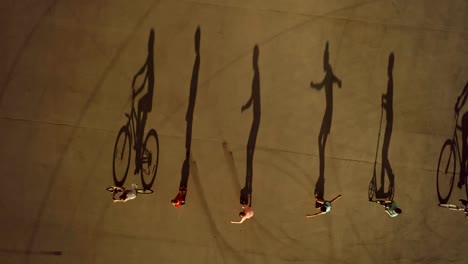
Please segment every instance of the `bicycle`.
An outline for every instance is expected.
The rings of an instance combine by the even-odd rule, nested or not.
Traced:
[[[150,189],[147,189],[137,188],[136,191],[138,194],[152,194],[154,191]],[[115,191],[118,190],[114,187],[116,186],[109,186],[111,187],[107,187],[106,190],[113,193],[114,195],[114,193],[118,193],[120,191]]]
[[[450,197],[453,188],[454,180],[456,172],[456,167],[457,160],[463,167],[467,168],[466,161],[462,161],[462,157],[460,153],[460,146],[458,140],[458,136],[457,131],[462,130],[462,127],[458,123],[458,116],[459,112],[455,110],[455,126],[453,134],[452,139],[447,139],[442,147],[439,158],[437,170],[437,191],[438,197],[440,204],[446,204]],[[444,187],[448,187],[447,195],[443,196],[441,193],[441,189]],[[461,181],[462,177],[467,177],[467,175],[461,175],[461,169],[458,173]],[[465,181],[465,187],[467,196],[468,198],[468,185]],[[444,186],[448,183],[448,186]]]
[[[368,199],[370,202],[374,202],[382,200],[383,201],[387,199],[388,200],[393,200],[394,194],[394,185],[392,184],[390,185],[389,196],[385,199],[377,199],[377,197],[374,201],[374,196],[377,192],[377,177],[376,173],[377,159],[379,146],[381,131],[382,126],[383,108],[381,108],[380,126],[379,129],[377,145],[373,171],[373,176],[370,182],[368,189]]]
[[[132,101],[130,113],[131,114],[125,113],[125,115],[128,119],[127,123],[119,130],[114,148],[113,165],[113,175],[115,186],[122,186],[126,179],[129,168],[131,155],[131,148],[134,148],[137,155],[135,161],[136,170],[134,174],[141,173],[141,180],[144,189],[150,189],[154,182],[158,167],[159,157],[159,144],[158,135],[155,129],[150,129],[146,135],[144,144],[140,144],[142,139],[138,139],[137,130],[138,127],[142,126],[141,122],[138,118],[134,104],[135,100],[135,96],[132,96]]]
[[[468,201],[461,199],[458,200],[464,205],[464,207],[460,207],[452,204],[438,204],[439,207],[446,208],[450,210],[459,211],[463,211],[465,214],[465,218],[467,218],[468,220]]]
[[[394,196],[394,186],[392,185],[390,185],[389,195],[385,198],[375,198],[374,200],[374,194],[378,193],[377,192],[376,175],[375,172],[369,185],[368,192],[368,198],[370,202],[384,201],[387,200],[393,200]]]

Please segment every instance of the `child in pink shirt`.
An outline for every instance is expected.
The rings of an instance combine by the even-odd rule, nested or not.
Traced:
[[[252,218],[254,214],[252,207],[250,207],[250,203],[251,197],[249,193],[248,197],[249,203],[243,203],[242,205],[243,211],[239,213],[240,218],[241,217],[240,221],[231,221],[231,223],[235,224],[239,224],[243,223],[246,219]]]

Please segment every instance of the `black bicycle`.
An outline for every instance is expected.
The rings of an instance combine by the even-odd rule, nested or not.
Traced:
[[[374,196],[377,192],[377,186],[376,175],[374,172],[373,178],[372,178],[368,188],[368,198],[370,202],[375,202],[380,201],[391,200],[392,202],[394,195],[394,186],[392,185],[390,185],[390,189],[386,198],[374,198]]]
[[[122,127],[118,133],[114,148],[113,163],[113,174],[115,186],[123,186],[126,179],[129,168],[131,155],[131,151],[132,145],[135,150],[137,155],[135,162],[136,169],[135,174],[140,172],[143,189],[150,189],[154,181],[158,167],[159,157],[159,142],[157,133],[155,129],[150,129],[147,133],[143,144],[142,144],[142,139],[139,139],[137,133],[137,127],[143,126],[141,121],[139,120],[134,106],[135,96],[132,96],[132,102],[130,114],[126,113],[124,114],[128,119],[127,123]]]
[[[374,197],[377,193],[377,159],[379,147],[379,146],[382,124],[383,108],[381,108],[381,111],[380,124],[378,136],[376,153],[375,158],[373,170],[373,175],[369,184],[368,189],[368,199],[370,202],[374,202],[388,200],[393,200],[395,189],[393,184],[390,185],[390,189],[386,198],[385,199],[381,198],[375,198],[374,200]]]
[[[458,172],[461,181],[462,177],[467,177],[466,172],[465,175],[461,175],[460,171],[457,172],[457,166],[457,162],[466,169],[467,167],[466,161],[462,161],[462,157],[460,151],[460,145],[458,141],[458,136],[457,131],[462,130],[461,126],[458,123],[458,111],[455,111],[455,126],[452,138],[446,140],[441,150],[438,163],[437,172],[437,189],[438,197],[440,204],[446,204],[450,197],[453,188],[455,175]],[[467,196],[468,198],[468,185],[465,180],[465,187]]]

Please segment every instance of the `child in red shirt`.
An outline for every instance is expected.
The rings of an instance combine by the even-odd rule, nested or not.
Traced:
[[[176,197],[172,200],[171,201],[172,205],[176,208],[179,208],[180,206],[185,204],[185,200],[187,189],[187,187],[186,186],[182,186],[179,188],[179,192]]]

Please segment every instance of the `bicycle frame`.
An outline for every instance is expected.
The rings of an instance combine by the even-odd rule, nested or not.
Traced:
[[[461,166],[463,166],[462,159],[462,157],[460,153],[460,148],[458,140],[458,135],[457,131],[462,130],[461,126],[458,125],[458,114],[456,114],[455,119],[455,126],[452,138],[453,144],[454,142],[454,147],[456,147],[456,153],[454,150],[455,156],[458,156],[458,160],[460,165],[460,172],[461,170]],[[451,156],[450,156],[448,165],[450,162]],[[460,177],[462,176],[461,174]]]
[[[369,201],[372,201],[374,198],[374,196],[377,192],[377,178],[376,169],[378,153],[382,124],[383,111],[383,107],[381,107],[381,113],[379,125],[379,130],[377,144],[375,158],[373,171],[373,175],[369,186],[373,187],[372,188],[372,190],[371,189],[370,187],[368,190],[368,195]],[[371,195],[370,190],[373,192],[372,193]]]
[[[137,125],[142,125],[140,124],[136,123],[141,121],[139,121],[134,105],[135,99],[132,95],[132,102],[130,114],[125,113],[125,114],[128,118],[129,119],[126,126],[131,128],[128,129],[129,131],[132,142],[132,147],[135,147],[135,151],[139,153],[135,156],[140,158],[135,160],[135,164],[140,164],[148,163],[148,158],[143,156],[142,145],[140,141],[140,145],[136,142],[138,138],[137,131]],[[143,141],[143,138],[141,138],[141,141]]]
[[[135,99],[133,97],[132,99],[132,103],[131,107],[130,114],[126,113],[125,114],[128,119],[126,126],[130,128],[128,129],[132,140],[132,147],[135,147],[136,143],[136,121],[138,117],[137,118],[136,112],[134,107],[134,103]]]

